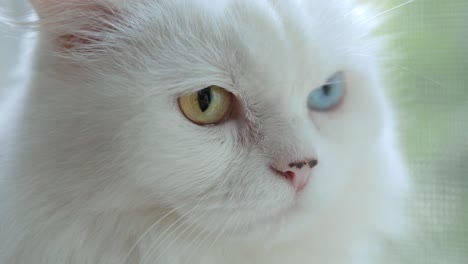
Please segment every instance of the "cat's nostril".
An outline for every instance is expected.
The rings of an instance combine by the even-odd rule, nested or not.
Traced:
[[[295,174],[295,173],[291,171],[287,171],[283,173],[284,176],[287,180],[292,182],[294,180]]]
[[[307,184],[309,180],[312,170],[319,162],[315,159],[307,159],[302,161],[289,163],[278,162],[271,168],[287,180],[294,188],[298,192],[302,190]]]

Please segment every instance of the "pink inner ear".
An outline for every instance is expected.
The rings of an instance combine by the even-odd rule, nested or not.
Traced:
[[[40,10],[41,6],[42,8],[45,7],[50,6],[52,4],[53,0],[31,0],[32,5],[33,5],[36,10],[36,11]]]
[[[117,13],[113,6],[107,3],[102,3],[101,1],[85,0],[31,0],[39,16],[45,31],[50,33],[60,48],[67,49],[71,49],[78,48],[83,51],[86,50],[85,46],[93,43],[97,43],[103,41],[104,32],[109,32],[111,29],[111,21],[114,21]]]
[[[91,10],[110,9],[107,5],[111,4],[109,3],[103,4],[104,1],[92,0],[30,0],[33,6],[39,14],[39,15],[43,15],[44,12],[50,13],[50,10],[54,10],[57,12],[62,9],[63,10],[70,8],[78,10]]]
[[[30,0],[33,6],[40,17],[44,17],[45,18],[49,15],[51,15],[46,11],[51,9],[55,6],[64,5],[75,5],[80,2],[88,2],[88,0],[80,0],[82,1],[74,0],[62,0],[64,1],[58,0]]]

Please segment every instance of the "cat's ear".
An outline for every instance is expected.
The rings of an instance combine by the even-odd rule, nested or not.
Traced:
[[[106,39],[115,27],[118,20],[118,13],[116,8],[107,0],[31,0],[32,3],[39,17],[39,23],[42,31],[44,31],[57,47],[63,50],[68,50],[72,49],[83,52],[90,51],[96,48],[96,46]]]

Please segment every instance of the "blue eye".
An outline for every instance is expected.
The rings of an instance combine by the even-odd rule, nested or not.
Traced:
[[[330,77],[325,84],[320,87],[313,90],[308,96],[308,100],[307,104],[309,109],[313,111],[326,111],[331,109],[339,103],[344,95],[345,87],[345,83],[344,76],[343,72],[337,72]]]

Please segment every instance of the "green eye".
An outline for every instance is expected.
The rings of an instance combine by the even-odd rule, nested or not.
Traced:
[[[202,125],[208,125],[220,123],[231,113],[233,101],[233,94],[218,86],[211,86],[197,92],[179,97],[178,101],[179,107],[184,116],[195,124]]]

